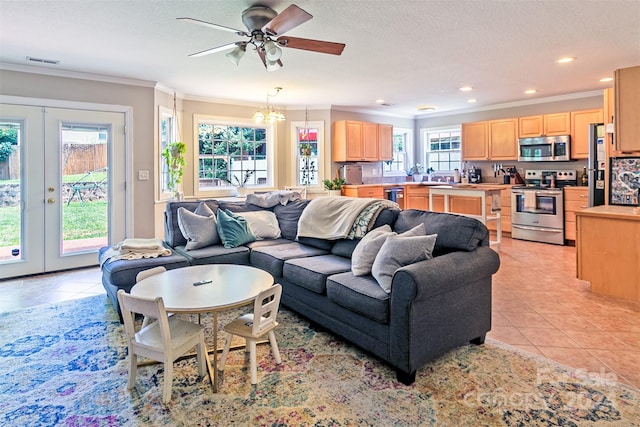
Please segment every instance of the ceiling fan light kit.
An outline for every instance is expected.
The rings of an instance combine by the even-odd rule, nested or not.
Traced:
[[[282,47],[311,51],[328,54],[340,55],[346,44],[309,39],[290,37],[278,37],[286,32],[313,18],[313,16],[297,6],[292,4],[279,14],[271,8],[263,5],[253,5],[242,12],[242,20],[248,31],[240,30],[192,18],[177,18],[177,19],[228,32],[232,32],[240,36],[249,37],[248,41],[231,43],[188,55],[194,57],[198,57],[230,49],[234,49],[225,55],[237,66],[245,52],[248,44],[252,45],[262,61],[267,71],[274,71],[284,66],[280,59],[282,55]]]

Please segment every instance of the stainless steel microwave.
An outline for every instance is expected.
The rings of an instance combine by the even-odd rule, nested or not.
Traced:
[[[519,154],[518,161],[570,161],[570,135],[564,135],[562,136],[524,138],[519,138],[518,143]]]

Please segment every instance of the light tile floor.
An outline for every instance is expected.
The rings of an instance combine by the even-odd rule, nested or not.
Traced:
[[[594,294],[590,292],[589,284],[576,278],[576,255],[574,247],[528,242],[503,238],[501,250],[501,268],[494,277],[493,296],[493,327],[488,336],[494,339],[569,366],[606,379],[614,378],[621,382],[640,388],[640,304]],[[106,293],[101,284],[100,272],[97,267],[0,281],[0,312]]]

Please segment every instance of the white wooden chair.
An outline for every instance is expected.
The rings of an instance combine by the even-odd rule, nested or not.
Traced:
[[[275,335],[273,330],[279,325],[276,321],[282,290],[280,283],[275,285],[260,293],[255,300],[253,313],[244,315],[233,321],[223,328],[227,333],[225,345],[220,363],[220,371],[224,370],[225,365],[233,335],[235,335],[245,338],[246,344],[250,354],[251,384],[257,384],[256,341],[266,335],[268,335],[272,352],[277,364],[281,364],[281,359]]]
[[[159,266],[153,268],[147,269],[139,272],[136,276],[136,284],[142,280],[152,276],[159,273],[168,271],[164,266]],[[147,326],[153,319],[152,319],[144,315],[142,326],[143,327]]]
[[[117,295],[125,326],[128,349],[128,368],[129,372],[127,386],[128,390],[134,388],[138,364],[138,356],[164,363],[164,370],[163,403],[168,403],[171,399],[171,392],[173,377],[173,362],[185,354],[195,346],[197,350],[198,370],[200,378],[212,370],[207,370],[208,357],[204,339],[204,326],[179,319],[175,316],[169,317],[166,312],[162,298],[151,299],[136,297],[119,290]],[[157,320],[137,330],[134,323],[136,312]]]

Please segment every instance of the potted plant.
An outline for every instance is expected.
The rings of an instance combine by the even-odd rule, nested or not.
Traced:
[[[324,188],[329,191],[329,196],[336,196],[341,195],[341,191],[342,187],[346,182],[343,178],[334,178],[333,180],[329,179],[323,179]]]
[[[421,182],[423,178],[422,174],[424,169],[422,165],[420,163],[416,163],[415,165],[410,168],[407,172],[408,176],[412,176],[413,177],[413,181],[417,182]]]
[[[236,186],[238,194],[238,196],[246,196],[246,185],[251,177],[255,172],[255,170],[248,170],[244,173],[242,181],[235,175],[233,175],[232,179],[226,178],[224,179],[230,184]]]
[[[179,199],[181,198],[181,194],[179,190],[179,185],[181,182],[183,174],[183,168],[185,165],[185,161],[184,156],[186,152],[186,146],[183,142],[177,141],[166,145],[162,153],[162,155],[166,162],[168,171],[168,178],[167,187],[172,193],[174,198]]]

